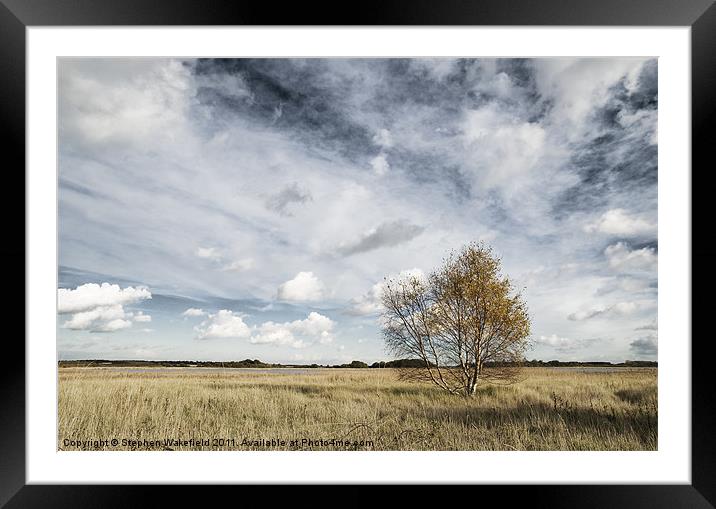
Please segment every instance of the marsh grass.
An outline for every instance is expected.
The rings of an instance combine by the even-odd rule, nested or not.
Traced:
[[[356,443],[348,448],[367,450],[655,450],[657,446],[657,369],[621,369],[610,372],[587,372],[527,367],[523,380],[511,386],[481,386],[472,398],[455,397],[427,384],[401,381],[393,369],[342,369],[314,370],[306,374],[279,374],[224,370],[213,372],[169,368],[153,372],[118,371],[100,368],[59,368],[59,449],[75,450],[79,447],[63,446],[64,439],[89,440],[120,438],[158,440],[169,438],[234,438],[234,444],[223,449],[251,450],[342,449],[347,447],[287,445],[292,439],[338,439]],[[288,442],[284,447],[240,445],[244,439],[253,440],[280,438]],[[132,448],[103,446],[111,450]]]

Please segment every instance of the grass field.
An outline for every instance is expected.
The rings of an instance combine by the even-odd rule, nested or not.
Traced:
[[[253,373],[249,370],[220,371],[165,368],[158,370],[115,370],[100,368],[59,368],[59,448],[63,450],[113,450],[222,449],[245,450],[655,450],[657,446],[657,368],[592,371],[538,368],[525,368],[523,381],[510,386],[482,386],[473,398],[451,397],[430,385],[399,381],[396,371],[388,369],[330,369],[288,374]],[[164,442],[166,438],[186,440],[191,438],[208,440],[209,444]],[[116,446],[99,441],[120,440]]]

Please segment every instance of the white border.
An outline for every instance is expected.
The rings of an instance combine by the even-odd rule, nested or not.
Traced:
[[[649,483],[690,483],[690,399],[690,28],[662,28],[298,28],[55,28],[33,27],[27,29],[27,192],[27,423],[27,483],[184,482],[392,482]],[[56,285],[56,58],[60,56],[552,56],[659,56],[659,363],[659,450],[654,452],[166,452],[56,452]]]

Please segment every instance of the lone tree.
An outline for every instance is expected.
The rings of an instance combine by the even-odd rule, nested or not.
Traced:
[[[388,349],[397,356],[408,356],[420,359],[422,367],[402,371],[401,376],[412,379],[428,380],[450,393],[468,396],[474,394],[479,381],[508,384],[517,380],[519,362],[523,361],[530,333],[530,320],[525,303],[520,294],[515,292],[508,278],[501,275],[501,264],[490,248],[482,244],[472,243],[449,255],[440,266],[425,278],[411,274],[385,281],[381,297],[384,308],[381,318],[383,331]]]

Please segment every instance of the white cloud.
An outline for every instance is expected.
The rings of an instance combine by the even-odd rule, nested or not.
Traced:
[[[102,306],[109,306],[130,304],[146,299],[151,299],[151,294],[147,288],[141,287],[135,288],[131,286],[123,289],[118,285],[105,282],[100,285],[93,283],[84,284],[73,289],[58,289],[58,312],[62,314],[86,311]]]
[[[59,109],[61,114],[60,131],[64,139],[83,145],[126,147],[143,145],[157,147],[174,145],[188,139],[192,124],[185,122],[191,101],[188,91],[192,81],[192,71],[179,60],[135,59],[104,59],[104,62],[94,59],[66,59],[59,68],[58,78],[60,93]]]
[[[147,288],[139,287],[135,288],[131,286],[123,289],[117,285],[104,282],[100,285],[93,283],[84,284],[73,289],[58,289],[58,314],[72,314],[71,318],[64,323],[63,327],[74,330],[87,330],[91,332],[111,332],[131,327],[131,319],[133,318],[137,321],[150,321],[151,317],[140,312],[136,314],[125,312],[123,305],[131,304],[147,299],[151,299],[151,294]]]
[[[584,231],[588,233],[596,232],[605,234],[625,236],[635,235],[650,234],[655,233],[657,229],[657,225],[648,221],[643,218],[630,215],[625,209],[617,208],[606,212],[597,220],[584,226]]]
[[[652,286],[650,279],[644,279],[621,275],[613,278],[611,278],[596,291],[596,295],[606,295],[616,291],[626,292],[632,294],[648,291],[655,290]]]
[[[85,311],[74,313],[71,318],[65,322],[63,326],[68,329],[75,330],[87,330],[91,332],[111,332],[131,327],[131,321],[126,319],[127,315],[121,305],[115,305],[113,306],[101,306]]]
[[[372,168],[375,174],[379,176],[383,176],[387,174],[390,170],[390,166],[384,153],[380,153],[379,155],[373,158],[370,162]]]
[[[533,59],[530,63],[536,71],[536,82],[538,90],[542,96],[550,99],[553,103],[551,114],[555,123],[562,126],[571,136],[579,136],[587,125],[586,119],[591,112],[604,105],[610,96],[612,86],[623,78],[637,75],[643,62],[636,62],[632,59],[597,58],[580,59],[558,58]]]
[[[197,308],[189,308],[183,312],[181,316],[190,317],[194,317],[203,316],[207,314],[203,309]]]
[[[325,293],[325,288],[322,282],[311,272],[307,272],[301,271],[294,278],[280,285],[278,289],[278,299],[289,301],[316,301],[322,299]]]
[[[495,74],[492,78],[479,83],[476,87],[476,91],[482,93],[496,96],[502,99],[514,99],[515,95],[519,96],[519,92],[513,85],[512,79],[504,72],[500,72]]]
[[[375,284],[364,294],[357,298],[351,300],[351,305],[347,311],[348,314],[357,315],[371,315],[380,313],[383,308],[381,301],[381,297],[384,285],[385,284],[381,282]]]
[[[251,336],[250,342],[256,344],[272,344],[289,346],[295,348],[301,348],[308,345],[307,341],[314,341],[324,345],[330,343],[334,340],[331,332],[334,327],[335,322],[329,318],[317,312],[310,312],[306,319],[280,323],[276,323],[271,321],[265,322],[257,328],[257,333]]]
[[[466,113],[463,125],[463,141],[471,156],[468,163],[472,168],[474,177],[481,187],[490,188],[521,184],[517,179],[522,178],[533,170],[544,153],[546,141],[546,133],[543,127],[536,123],[527,122],[515,117],[509,112],[503,111],[496,106],[490,105],[477,110],[471,110]]]
[[[373,142],[380,146],[384,148],[390,148],[393,146],[393,142],[392,138],[391,133],[388,129],[381,129],[373,136]]]
[[[199,258],[211,261],[217,264],[221,264],[221,270],[229,272],[241,272],[251,270],[255,265],[254,258],[241,258],[226,262],[226,258],[220,249],[213,247],[198,247],[195,251],[195,255]]]
[[[255,265],[255,261],[251,258],[245,258],[243,259],[239,259],[232,262],[225,266],[222,270],[228,271],[232,271],[239,272],[246,271],[252,269]]]
[[[607,258],[610,267],[617,270],[622,271],[636,270],[655,271],[657,263],[658,256],[653,248],[647,247],[635,250],[631,250],[628,245],[623,242],[619,242],[609,246],[605,249],[604,253]]]
[[[144,314],[143,312],[139,311],[139,312],[131,314],[131,317],[134,322],[143,322],[141,323],[151,322],[151,316],[149,315]]]
[[[203,259],[208,259],[214,261],[219,261],[221,258],[221,254],[219,250],[214,247],[198,247],[195,252],[196,256]]]
[[[244,322],[242,317],[229,310],[221,310],[214,314],[209,314],[207,319],[194,328],[197,333],[197,339],[203,339],[236,338],[248,338],[251,334],[251,330]]]
[[[272,322],[266,322],[259,327],[260,332],[258,334],[251,337],[250,342],[254,344],[272,344],[282,346],[289,346],[293,348],[302,348],[307,346],[305,342],[295,338],[291,330],[281,324],[277,324]]]
[[[351,315],[374,315],[379,313],[383,310],[383,306],[381,300],[382,293],[386,283],[382,281],[375,284],[364,294],[350,301],[350,307],[345,311]],[[387,279],[399,279],[411,276],[421,279],[425,277],[424,272],[418,268],[402,270],[399,274],[388,275]]]
[[[574,339],[558,336],[555,334],[547,336],[541,335],[539,338],[534,340],[535,344],[549,347],[561,352],[574,351],[588,346],[596,341],[596,339]]]

